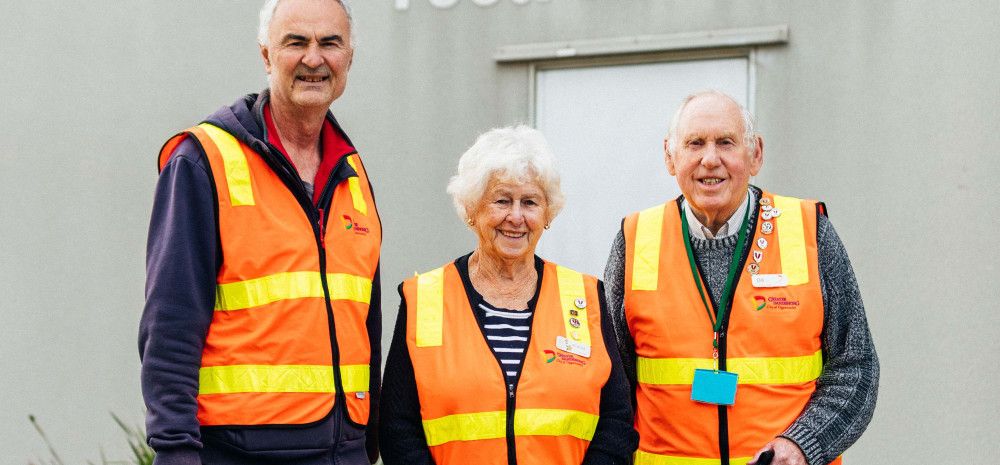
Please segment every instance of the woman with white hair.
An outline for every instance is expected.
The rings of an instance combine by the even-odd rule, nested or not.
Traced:
[[[447,186],[459,215],[479,238],[475,251],[441,267],[406,280],[400,287],[402,301],[384,376],[380,432],[384,464],[491,465],[531,465],[627,464],[638,443],[632,426],[631,403],[606,310],[602,283],[594,278],[544,260],[534,254],[539,239],[565,202],[550,151],[540,132],[524,126],[490,130],[460,157],[458,172]]]

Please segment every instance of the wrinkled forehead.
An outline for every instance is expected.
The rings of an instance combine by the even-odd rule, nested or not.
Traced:
[[[484,194],[497,193],[529,195],[530,194],[543,194],[544,192],[539,182],[537,175],[532,172],[535,170],[527,170],[521,173],[515,173],[504,170],[499,170],[491,173],[486,189],[484,190]]]
[[[739,105],[728,98],[713,94],[709,94],[696,97],[685,106],[680,116],[678,124],[678,136],[684,138],[694,135],[700,136],[715,135],[726,135],[741,136],[745,130],[743,116]]]
[[[268,35],[272,38],[289,34],[303,35],[309,37],[314,35],[321,36],[339,35],[344,38],[348,38],[350,33],[350,22],[345,9],[339,2],[332,0],[282,0],[277,6],[269,26]]]

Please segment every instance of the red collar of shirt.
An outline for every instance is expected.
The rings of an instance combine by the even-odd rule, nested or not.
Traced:
[[[322,146],[321,161],[313,182],[314,189],[313,202],[318,205],[320,197],[324,189],[332,171],[342,157],[351,154],[356,151],[329,119],[325,119],[321,132],[321,142]],[[290,158],[282,144],[272,117],[269,104],[264,106],[263,113],[268,135],[268,142],[278,149],[294,168],[294,163]]]

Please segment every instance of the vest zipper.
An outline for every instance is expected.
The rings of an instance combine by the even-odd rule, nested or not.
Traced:
[[[334,410],[342,410],[346,415],[346,396],[344,392],[340,369],[340,359],[339,346],[336,333],[336,324],[330,296],[329,286],[326,275],[326,253],[325,240],[322,235],[322,220],[318,219],[315,227],[317,234],[317,244],[320,255],[320,276],[325,298],[325,303],[327,312],[330,337],[332,362],[335,391],[335,401]],[[339,442],[341,426],[342,421],[335,421],[334,430],[334,441]],[[336,416],[342,413],[335,413]]]
[[[325,213],[323,208],[319,208],[318,211],[319,219],[318,217],[317,223],[319,231],[320,243],[321,248],[325,249],[325,223],[324,219]]]
[[[343,382],[340,367],[341,363],[340,359],[339,346],[336,330],[336,323],[330,295],[329,284],[327,278],[327,265],[325,236],[326,228],[326,218],[325,209],[320,207],[314,207],[317,213],[315,225],[317,244],[319,253],[320,275],[325,298],[330,337],[332,362],[335,391],[335,403],[334,410],[341,411],[334,414],[339,416],[334,426],[334,443],[339,443],[341,432],[341,418],[349,417],[346,404],[346,395],[343,388]],[[323,208],[328,204],[320,203]],[[329,178],[326,185],[330,184]]]
[[[505,383],[507,394],[505,401],[505,413],[506,423],[505,425],[508,465],[517,465],[514,423],[514,415],[516,404],[516,389],[521,374],[524,370],[523,358],[527,353],[527,346],[523,355],[522,353],[522,360],[521,369],[518,374],[513,383]],[[506,374],[502,363],[500,357],[488,344],[485,333],[483,333],[483,339],[486,344],[488,349],[494,356],[503,379],[506,380]],[[482,325],[480,322],[479,327],[482,332]],[[532,319],[535,317],[533,312]],[[478,322],[478,313],[476,317]]]
[[[753,219],[748,226],[750,230],[748,239],[743,250],[733,252],[743,254],[738,267],[739,272],[736,276],[731,293],[727,302],[727,311],[718,334],[719,370],[727,370],[727,335],[728,327],[733,311],[733,305],[738,287],[749,255],[753,245],[753,231],[756,231],[758,216],[754,215]],[[729,465],[730,461],[729,427],[728,422],[728,407],[720,405],[718,410],[719,418],[719,445],[721,461],[719,465]],[[754,205],[748,205],[748,208],[754,208]]]
[[[340,361],[339,346],[336,333],[336,324],[330,297],[329,285],[326,276],[326,269],[325,220],[323,210],[313,203],[312,198],[308,195],[296,170],[275,146],[267,142],[262,142],[264,150],[257,150],[262,154],[265,161],[278,176],[297,200],[312,226],[314,237],[316,243],[319,261],[319,270],[327,314],[334,382],[336,394],[334,408],[346,409],[346,397],[344,393],[340,370]],[[323,193],[326,198],[321,200],[320,205],[325,207],[329,201],[331,189],[331,181],[336,173],[336,169],[331,172]],[[340,439],[341,421],[335,421],[334,430],[335,441]]]
[[[719,441],[720,465],[730,465],[730,453],[728,423],[728,407],[724,405],[718,405],[718,425]],[[725,352],[723,338],[724,333],[720,333],[720,359],[719,370],[725,370]]]
[[[517,380],[507,386],[507,465],[517,465],[517,446],[514,440],[514,408],[517,404]],[[519,380],[521,377],[521,373],[525,370],[522,362],[521,370],[516,373]],[[528,348],[525,348],[524,352],[528,352]],[[500,367],[501,372],[504,367]],[[506,373],[503,374],[506,378]]]
[[[507,393],[505,401],[505,410],[506,426],[505,424],[508,465],[517,465],[514,423],[514,416],[516,405],[516,399],[517,387],[520,377],[524,370],[524,360],[531,342],[529,337],[529,343],[522,355],[521,368],[513,383],[506,383],[506,373],[499,355],[490,347],[483,329],[482,323],[479,319],[479,315],[474,309],[473,312],[488,350],[493,354],[502,378],[504,379]],[[535,313],[533,311],[529,323],[529,328],[531,327]]]
[[[327,268],[325,234],[328,228],[329,208],[335,186],[333,182],[340,168],[340,164],[346,162],[346,157],[342,157],[331,171],[321,194],[318,205],[314,206],[310,198],[309,204],[317,213],[315,232],[317,236],[317,244],[319,252],[321,282],[323,287],[328,318],[331,345],[332,363],[334,375],[335,391],[335,410],[338,417],[334,429],[334,441],[339,444],[341,432],[342,419],[346,418],[350,422],[354,422],[347,409],[346,396],[343,386],[342,376],[340,371],[341,361],[336,330],[336,324],[327,277]]]
[[[508,393],[506,405],[506,423],[508,461],[508,465],[517,465],[516,443],[515,428],[514,422],[515,418],[517,388],[520,378],[525,370],[525,360],[534,337],[533,330],[533,320],[539,309],[533,307],[529,301],[529,308],[532,312],[529,321],[529,339],[524,351],[521,356],[520,368],[518,371],[513,383],[508,383]],[[502,375],[506,380],[506,371],[500,359],[500,356],[494,352],[495,357],[498,363]],[[541,282],[539,282],[536,297],[540,292]]]
[[[534,335],[532,330],[534,318],[538,311],[536,306],[541,290],[544,267],[540,267],[537,256],[535,266],[538,273],[537,287],[534,295],[528,304],[528,308],[532,310],[531,316],[528,320],[529,332],[528,344],[521,356],[521,367],[513,383],[506,383],[506,372],[499,355],[490,347],[480,314],[477,310],[479,302],[469,297],[478,293],[469,281],[467,260],[465,264],[465,276],[461,276],[462,281],[471,310],[479,328],[483,342],[494,357],[507,390],[506,401],[506,429],[507,461],[508,465],[517,465],[514,419],[516,404],[517,387],[521,376],[525,370],[525,360]],[[464,266],[459,263],[462,259],[455,261],[457,267],[461,270]],[[468,259],[468,255],[464,259]]]

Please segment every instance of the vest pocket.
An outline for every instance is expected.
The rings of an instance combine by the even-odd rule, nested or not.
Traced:
[[[202,432],[206,450],[211,448],[240,456],[262,460],[266,463],[286,463],[285,460],[304,459],[321,456],[330,453],[334,446],[334,429],[336,415],[331,414],[317,423],[304,426],[292,426],[237,428],[203,428]]]

